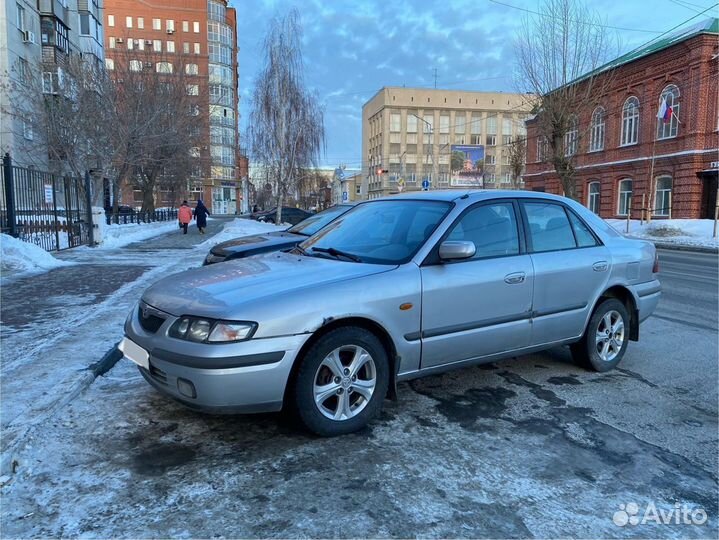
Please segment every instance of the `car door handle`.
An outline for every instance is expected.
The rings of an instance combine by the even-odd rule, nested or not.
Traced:
[[[515,272],[517,273],[512,273],[505,276],[504,281],[508,284],[518,284],[524,282],[526,275],[524,272]]]
[[[608,263],[605,261],[598,261],[593,264],[593,270],[598,272],[602,272],[606,271],[608,267]]]

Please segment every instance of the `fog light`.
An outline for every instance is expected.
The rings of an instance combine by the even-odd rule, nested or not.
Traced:
[[[196,398],[196,391],[194,386],[192,382],[186,379],[178,378],[177,381],[177,386],[180,393],[185,396],[191,398]]]

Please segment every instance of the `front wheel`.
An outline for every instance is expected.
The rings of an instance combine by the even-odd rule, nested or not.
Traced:
[[[377,337],[363,328],[344,327],[333,330],[321,338],[311,347],[303,358],[296,378],[293,394],[293,405],[300,420],[308,430],[322,436],[333,436],[354,432],[365,426],[381,409],[389,384],[389,365],[386,351]]]
[[[570,347],[574,359],[580,364],[589,369],[600,372],[611,370],[620,362],[624,355],[628,344],[629,315],[623,303],[616,299],[606,299],[597,306],[588,324],[584,335],[581,340]]]

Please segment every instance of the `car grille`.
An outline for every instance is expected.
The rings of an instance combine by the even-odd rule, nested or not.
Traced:
[[[156,333],[162,325],[165,319],[158,314],[157,312],[148,310],[147,305],[141,304],[138,309],[140,326],[146,331],[150,333]]]
[[[165,372],[150,364],[150,369],[149,371],[152,378],[164,385],[167,385],[167,376]]]

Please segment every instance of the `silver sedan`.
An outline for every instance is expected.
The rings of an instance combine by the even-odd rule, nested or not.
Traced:
[[[188,271],[165,278],[148,289],[127,318],[121,349],[153,387],[192,408],[218,412],[251,412],[289,410],[311,431],[325,436],[357,431],[379,412],[385,398],[394,396],[397,382],[453,369],[569,344],[575,359],[590,369],[604,372],[618,365],[631,341],[639,338],[639,324],[653,312],[661,296],[655,248],[651,243],[624,238],[605,222],[575,201],[542,193],[490,191],[478,192],[438,192],[410,193],[362,203],[289,252],[262,255]]]

